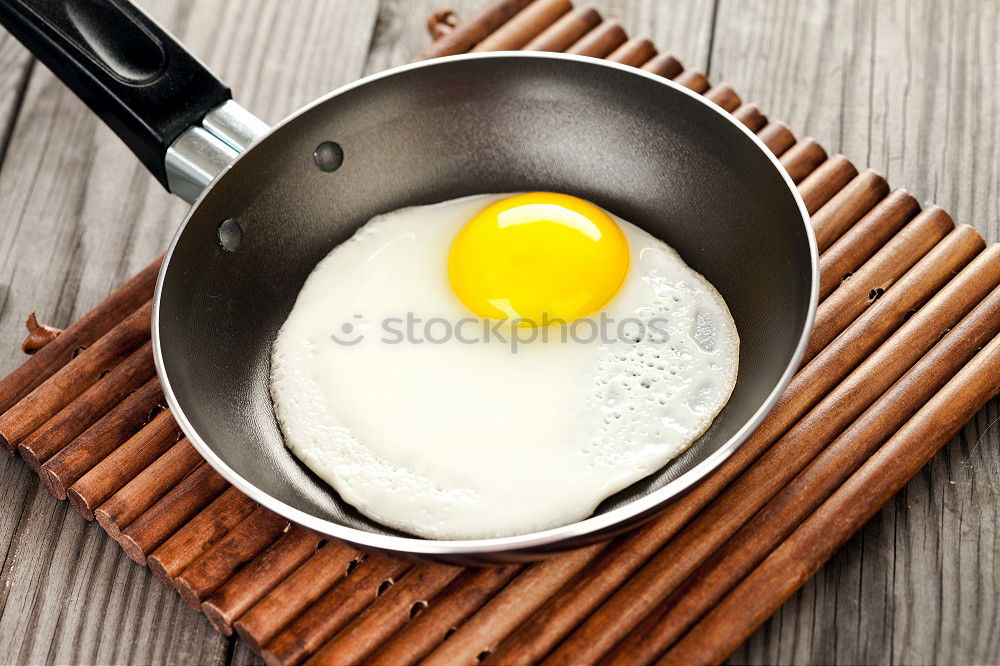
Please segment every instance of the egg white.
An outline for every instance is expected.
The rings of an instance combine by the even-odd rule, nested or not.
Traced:
[[[273,346],[270,383],[275,412],[289,450],[361,512],[382,524],[428,538],[463,539],[515,535],[558,526],[588,517],[603,499],[653,472],[687,449],[708,427],[730,397],[737,377],[739,338],[732,318],[720,294],[663,242],[614,215],[630,245],[630,269],[624,285],[602,312],[613,323],[634,317],[645,324],[624,326],[625,339],[587,341],[600,316],[577,323],[572,336],[558,326],[531,332],[493,326],[493,336],[460,303],[449,286],[446,267],[449,248],[458,230],[482,208],[508,195],[479,195],[428,206],[404,208],[372,219],[321,261],[309,276]],[[402,339],[408,312],[420,319],[414,339]],[[465,320],[458,340],[454,323]]]

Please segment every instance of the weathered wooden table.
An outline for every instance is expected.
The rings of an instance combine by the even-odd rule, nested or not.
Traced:
[[[605,15],[619,17],[632,35],[646,35],[716,81],[726,81],[803,135],[814,134],[828,149],[843,152],[860,166],[871,166],[924,201],[934,201],[996,242],[1000,237],[1000,6],[996,0],[836,0],[670,0],[605,0],[596,2]],[[739,662],[1000,662],[1000,405],[995,400],[840,553],[732,658]],[[45,69],[4,32],[0,41],[0,374],[19,364],[23,317],[35,307],[46,321],[62,326],[87,311],[115,286],[162,252],[186,208],[163,192],[126,149]],[[221,639],[197,613],[128,559],[96,524],[87,524],[64,502],[53,500],[19,459],[0,456],[0,663],[246,663],[256,658],[234,639]],[[444,3],[465,14],[481,0],[141,0],[142,4],[231,85],[238,100],[271,122],[342,83],[406,61],[426,44],[425,18]]]

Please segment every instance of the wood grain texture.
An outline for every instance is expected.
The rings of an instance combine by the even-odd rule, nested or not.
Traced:
[[[860,168],[871,167],[925,201],[933,201],[995,242],[1000,236],[1000,7],[994,0],[840,0],[834,4],[818,0],[598,0],[593,3],[605,17],[620,20],[630,37],[644,37],[717,83],[725,82],[801,136],[814,136],[831,154],[841,152]],[[758,663],[851,662],[1000,663],[1000,446],[1000,406],[995,399],[885,509],[732,657],[732,661]],[[112,134],[5,34],[0,34],[0,341],[0,375],[16,367],[24,315],[36,308],[44,322],[67,325],[163,250],[186,208],[163,193]],[[0,460],[0,663],[260,663],[241,641],[219,637],[202,617],[133,563],[97,528],[48,495],[20,460],[0,456]],[[236,98],[271,123],[311,99],[356,77],[407,62],[427,44],[426,17],[444,4],[467,16],[482,0],[138,0],[232,86]]]
[[[0,165],[6,151],[13,126],[23,99],[26,86],[35,61],[20,45],[16,40],[4,31],[0,36],[0,72],[4,73],[0,81]]]
[[[88,311],[113,288],[160,254],[182,219],[187,206],[167,195],[111,132],[105,128],[42,66],[29,67],[27,53],[4,33],[0,39],[0,136],[6,137],[7,118],[17,115],[0,171],[0,339],[14,341],[22,337],[24,316],[36,307],[42,320],[62,327]],[[230,644],[212,630],[203,617],[125,556],[94,523],[85,523],[67,504],[55,501],[17,458],[1,456],[0,465],[0,573],[0,663],[224,663],[233,650]],[[273,122],[314,98],[361,75],[377,9],[375,0],[295,0],[295,7],[270,0],[142,0],[138,2],[233,87],[235,97],[266,120]],[[23,360],[14,343],[0,345],[0,372],[6,374]]]
[[[1000,240],[1000,108],[1000,5],[990,0],[938,2],[932,0],[813,2],[720,0],[709,75],[732,83],[742,95],[801,133],[815,136],[830,152],[842,152],[859,166],[874,168],[892,183],[945,208],[957,222],[975,225],[991,241]],[[1000,405],[995,399],[923,470],[862,531],[730,659],[735,663],[934,663],[998,663],[1000,655],[1000,521]]]

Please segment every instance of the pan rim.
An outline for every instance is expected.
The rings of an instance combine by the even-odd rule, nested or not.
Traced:
[[[234,487],[258,503],[293,522],[329,537],[364,548],[391,553],[443,558],[489,556],[543,555],[546,550],[558,551],[560,544],[571,542],[566,548],[582,546],[621,530],[636,526],[649,519],[716,469],[740,447],[773,409],[798,368],[813,328],[819,293],[819,262],[818,247],[808,212],[796,186],[778,160],[757,136],[732,115],[694,91],[663,77],[629,66],[597,58],[569,54],[516,51],[500,51],[454,55],[411,63],[372,74],[342,86],[300,108],[279,122],[243,152],[208,185],[194,202],[172,239],[162,261],[155,288],[152,317],[152,336],[154,362],[166,401],[183,432],[201,456]],[[810,296],[804,324],[794,351],[778,381],[753,415],[736,433],[704,460],[662,487],[615,509],[555,528],[513,536],[455,540],[436,540],[414,537],[379,534],[339,524],[310,514],[279,500],[256,486],[231,468],[198,433],[186,416],[173,391],[163,358],[159,332],[161,295],[173,253],[190,220],[204,198],[241,158],[252,151],[259,142],[312,109],[351,90],[378,80],[414,70],[468,60],[502,60],[519,58],[567,61],[614,69],[631,75],[644,77],[697,101],[735,126],[762,152],[785,182],[799,210],[810,252]]]

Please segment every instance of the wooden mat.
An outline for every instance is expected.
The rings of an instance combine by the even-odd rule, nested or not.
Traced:
[[[721,661],[797,589],[1000,389],[1000,249],[934,206],[922,209],[914,197],[807,138],[799,139],[725,85],[714,85],[644,39],[629,39],[619,24],[565,0],[498,0],[463,22],[444,10],[429,20],[435,41],[420,58],[481,49],[563,50],[639,66],[700,92],[754,130],[795,180],[811,214],[821,251],[822,301],[804,365],[769,418],[733,456],[701,484],[637,533],[528,566],[470,569],[395,560],[326,541],[284,520],[237,492],[197,455],[165,408],[152,363],[149,333],[152,292],[158,266],[154,263],[62,333],[29,320],[31,358],[0,383],[0,437],[5,451],[17,451],[56,497],[65,498],[88,520],[97,519],[111,537],[226,634],[236,631],[270,663],[531,663],[683,663]]]

